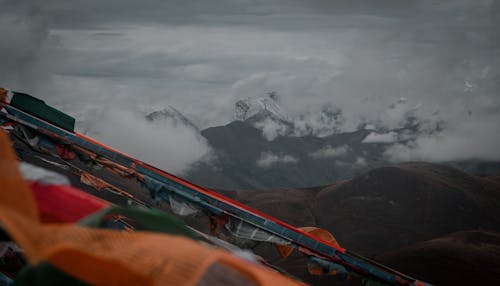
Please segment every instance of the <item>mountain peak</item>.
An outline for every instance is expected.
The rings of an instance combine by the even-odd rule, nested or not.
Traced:
[[[144,117],[148,120],[152,122],[159,122],[164,120],[171,121],[175,125],[183,125],[191,127],[196,130],[200,129],[180,112],[172,106],[168,105],[168,106],[158,110],[149,113]]]
[[[234,116],[235,120],[246,121],[252,118],[254,119],[251,121],[259,121],[263,119],[268,118],[286,122],[290,122],[290,119],[279,105],[276,100],[276,93],[270,93],[268,97],[250,98],[243,99],[239,100],[235,103],[235,112]]]

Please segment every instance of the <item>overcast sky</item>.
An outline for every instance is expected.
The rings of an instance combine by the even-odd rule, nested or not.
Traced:
[[[25,0],[0,0],[0,85],[17,90],[30,92],[68,111],[82,121],[89,120],[103,110],[125,109],[133,113],[169,105],[174,106],[201,128],[223,124],[232,120],[235,100],[263,96],[272,89],[280,94],[280,105],[293,117],[306,114],[314,114],[328,105],[341,110],[345,119],[341,130],[352,130],[361,123],[368,122],[389,128],[399,127],[410,114],[443,127],[440,137],[426,135],[410,146],[399,146],[390,156],[409,159],[434,157],[435,145],[452,144],[435,154],[450,159],[459,156],[500,159],[500,131],[500,0],[490,0],[223,0],[203,1],[159,0],[134,1],[130,0],[96,0],[78,1],[56,0],[35,1]]]

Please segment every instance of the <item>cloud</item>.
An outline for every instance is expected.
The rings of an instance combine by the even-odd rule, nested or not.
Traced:
[[[464,121],[454,127],[445,129],[441,132],[430,134],[425,134],[420,136],[406,144],[397,144],[388,148],[384,154],[391,160],[397,162],[404,161],[423,161],[440,162],[464,160],[476,159],[488,161],[496,161],[500,160],[500,138],[497,131],[500,124],[500,115],[491,115],[477,118],[471,117],[469,121]]]
[[[266,168],[271,167],[272,165],[279,164],[283,164],[296,163],[300,160],[290,155],[284,154],[277,155],[271,152],[262,152],[260,156],[256,163],[258,167]]]
[[[267,118],[263,120],[255,123],[254,126],[262,130],[262,134],[266,140],[271,141],[272,141],[278,137],[278,136],[282,136],[286,135],[290,133],[290,126],[278,120],[274,120],[270,118]]]
[[[309,154],[310,157],[318,159],[323,158],[329,158],[333,157],[334,158],[343,156],[352,150],[346,145],[344,145],[337,147],[333,147],[329,145],[326,146],[320,149]]]
[[[257,8],[261,5],[265,3],[268,11],[270,5],[274,6],[274,10],[279,11],[283,11],[288,10],[287,5],[279,6],[280,1],[244,0],[215,0],[210,4],[199,2],[187,2],[175,0],[149,0],[141,3],[131,0],[110,0],[105,3],[98,0],[90,0],[83,2],[76,2],[72,3],[62,0],[47,0],[45,5],[58,17],[52,20],[54,26],[67,28],[78,29],[86,28],[90,27],[95,28],[100,28],[111,25],[116,26],[128,24],[145,24],[166,23],[174,25],[179,25],[204,22],[207,26],[214,17],[222,18],[232,15],[245,14],[245,12],[254,10],[257,14]],[[79,14],[70,12],[80,12]]]
[[[453,142],[465,142],[470,133],[465,131],[469,114],[482,119],[474,120],[478,124],[488,124],[487,119],[500,112],[500,72],[499,1],[486,0],[400,1],[382,0],[378,1],[360,0],[342,1],[220,0],[215,3],[185,3],[155,0],[138,3],[130,0],[80,1],[49,0],[45,1],[0,0],[0,37],[5,40],[0,43],[0,85],[31,93],[78,117],[80,122],[92,116],[91,110],[96,108],[109,109],[117,105],[136,112],[146,107],[175,106],[202,128],[228,123],[233,117],[233,105],[238,99],[263,96],[272,89],[280,94],[280,103],[293,119],[294,135],[327,136],[335,132],[352,131],[369,123],[379,132],[405,127],[409,122],[417,122],[422,133],[424,124],[431,128],[406,150],[414,154],[410,158],[422,157],[433,141],[444,142],[446,136],[451,136]],[[463,144],[462,149],[488,146],[495,135],[477,134],[477,144]],[[264,123],[266,139],[271,140],[284,133],[283,127]],[[482,157],[495,154],[463,150],[451,153],[462,159],[461,153]],[[434,136],[437,124],[442,130],[440,138]],[[336,115],[325,112],[325,106]]]
[[[294,136],[310,136],[325,137],[341,131],[344,120],[341,109],[335,108],[331,103],[326,103],[320,110],[311,112],[311,111],[305,113],[294,119]]]
[[[52,69],[58,62],[54,56],[63,54],[58,45],[57,38],[52,36],[46,22],[46,15],[43,13],[41,5],[32,1],[22,0],[0,0],[0,39],[2,39],[0,45],[0,86],[4,86],[14,90],[22,90],[28,92],[35,92],[40,85],[47,85],[50,81],[50,74]]]
[[[360,167],[364,167],[368,165],[368,163],[365,158],[361,157],[358,157],[354,163],[355,166]]]
[[[395,132],[381,133],[371,132],[370,134],[365,137],[362,141],[362,143],[393,143],[397,141],[398,139],[398,134]]]
[[[112,147],[122,151],[136,158],[173,173],[181,175],[188,171],[193,165],[200,160],[210,160],[212,153],[211,149],[195,129],[189,126],[178,124],[171,120],[164,120],[157,122],[151,122],[146,120],[141,114],[113,109],[95,118],[90,127],[91,131],[89,134],[106,144]]]
[[[366,159],[362,157],[356,157],[354,161],[349,161],[335,160],[334,164],[339,168],[347,169],[358,170],[364,168],[368,166],[368,163]]]

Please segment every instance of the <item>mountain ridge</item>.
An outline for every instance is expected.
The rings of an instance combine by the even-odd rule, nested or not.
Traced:
[[[327,184],[355,176],[364,171],[397,163],[390,154],[391,147],[400,144],[410,144],[418,135],[421,130],[419,120],[409,118],[405,126],[394,129],[382,129],[366,124],[353,131],[328,133],[324,136],[319,136],[302,125],[305,131],[301,135],[296,132],[297,122],[290,119],[281,108],[275,98],[263,97],[255,99],[246,99],[238,101],[235,105],[235,120],[225,125],[206,128],[201,130],[179,111],[172,107],[168,107],[147,114],[145,119],[157,123],[165,121],[175,125],[182,125],[195,131],[202,141],[211,147],[211,159],[198,161],[192,164],[184,175],[190,180],[198,184],[217,189],[254,189],[296,187],[300,188]],[[444,161],[448,165],[453,166],[474,174],[489,175],[500,171],[500,162],[488,162],[483,160]],[[333,109],[325,107],[330,119],[323,119],[334,128],[334,122],[329,120],[341,115]],[[421,132],[436,132],[432,129]],[[157,128],[162,128],[160,123]]]
[[[480,177],[469,174],[450,166],[423,162],[409,162],[369,170],[355,177],[324,186],[304,189],[294,188],[255,190],[223,191],[223,194],[232,193],[233,198],[258,210],[279,218],[288,223],[299,226],[318,226],[331,232],[342,246],[353,251],[370,256],[399,269],[400,263],[404,265],[403,270],[418,277],[432,277],[431,281],[443,285],[442,281],[449,281],[448,276],[455,271],[465,271],[460,275],[466,281],[479,281],[477,274],[487,270],[478,269],[480,262],[485,260],[500,266],[499,255],[493,256],[484,250],[475,249],[477,244],[472,241],[461,242],[463,249],[456,248],[456,244],[448,244],[450,233],[460,232],[495,233],[500,236],[500,181],[497,176]],[[269,261],[315,285],[359,285],[357,284],[339,284],[339,281],[331,277],[311,277],[300,267],[305,261],[299,256],[292,256],[284,260],[275,254]],[[468,253],[474,253],[467,264],[452,263],[443,271],[419,263],[431,262],[435,259],[442,259],[441,253],[449,253],[451,258],[464,259]],[[445,242],[429,248],[418,245],[440,238]],[[254,249],[257,253],[274,253],[273,248],[259,246]],[[500,245],[497,241],[489,242],[479,238],[480,243],[489,243],[498,250]],[[498,281],[489,274],[487,281]],[[472,272],[467,273],[467,267],[476,267]],[[458,281],[455,285],[471,285]],[[433,251],[442,248],[440,252]]]

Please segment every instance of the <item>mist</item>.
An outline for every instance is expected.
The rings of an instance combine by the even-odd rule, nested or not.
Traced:
[[[181,124],[173,120],[167,119],[152,122],[146,120],[143,114],[122,110],[110,110],[109,112],[98,114],[88,127],[90,131],[88,134],[104,143],[129,155],[173,173],[177,175],[183,175],[197,162],[203,161],[208,164],[213,158],[213,154],[211,149],[203,137],[193,127]]]
[[[16,90],[29,92],[70,113],[84,126],[94,110],[115,111],[118,107],[137,113],[145,109],[172,105],[202,129],[227,123],[233,120],[234,105],[239,99],[260,97],[271,91],[277,91],[281,106],[293,120],[294,136],[309,135],[323,137],[335,133],[355,130],[370,125],[381,135],[416,122],[418,127],[409,140],[386,152],[392,160],[422,159],[445,160],[476,158],[498,158],[494,144],[500,135],[493,131],[500,121],[500,0],[456,1],[361,1],[217,1],[209,3],[180,5],[175,1],[150,1],[139,4],[132,1],[89,1],[78,3],[56,0],[48,0],[38,4],[28,1],[0,0],[0,36],[4,39],[0,45],[0,85]],[[260,126],[269,141],[284,134],[282,127],[269,122]],[[192,160],[181,161],[178,170],[183,170]],[[392,141],[400,140],[390,137],[365,139]],[[430,152],[444,145],[447,152]],[[475,142],[469,142],[467,137],[473,135]]]

